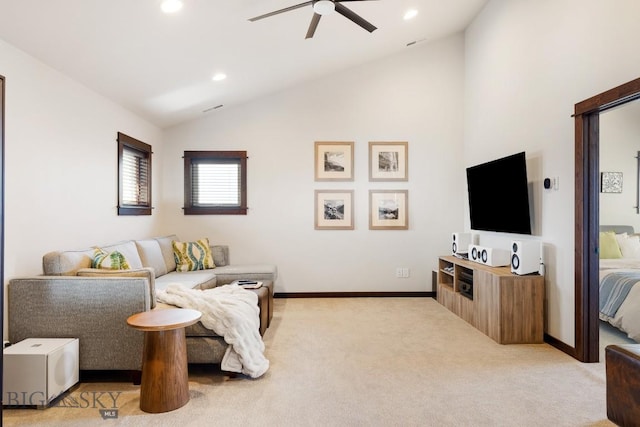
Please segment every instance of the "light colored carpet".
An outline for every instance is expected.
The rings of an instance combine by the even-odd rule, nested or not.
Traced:
[[[627,334],[617,329],[608,323],[601,320],[599,322],[599,339],[600,351],[599,360],[604,362],[605,358],[605,350],[606,346],[614,344],[620,344],[624,345],[629,344],[637,344],[637,342],[630,338],[629,338]]]
[[[242,377],[232,379],[214,370],[192,369],[190,373],[190,401],[182,408],[166,414],[147,414],[139,410],[139,387],[124,383],[84,383],[69,393],[60,402],[76,402],[85,408],[53,407],[44,410],[14,409],[4,411],[4,425],[81,426],[93,425],[144,426],[188,426],[213,425],[236,426],[596,426],[613,426],[606,418],[604,363],[583,364],[548,345],[499,345],[429,298],[340,298],[336,299],[276,299],[274,321],[264,337],[271,368],[261,379],[253,380]],[[103,420],[99,411],[100,403],[109,409],[116,405],[118,418]],[[101,396],[93,392],[120,392],[115,405],[107,394]],[[99,403],[85,404],[82,400],[91,400],[97,395]]]

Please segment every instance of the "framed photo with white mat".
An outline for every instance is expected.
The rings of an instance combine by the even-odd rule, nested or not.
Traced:
[[[408,230],[408,190],[369,190],[369,229],[374,230]]]
[[[353,202],[353,190],[315,190],[315,230],[354,230]]]

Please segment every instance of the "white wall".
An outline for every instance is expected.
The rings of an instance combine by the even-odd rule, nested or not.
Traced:
[[[640,34],[637,18],[640,14],[640,3],[636,0],[613,0],[605,2],[597,0],[542,0],[532,1],[492,0],[467,30],[465,48],[465,122],[464,163],[471,165],[523,150],[527,152],[529,179],[533,182],[534,194],[536,238],[544,242],[547,267],[547,333],[568,344],[574,346],[574,120],[570,117],[575,103],[638,77],[640,56],[637,44]],[[509,236],[484,233],[480,239],[491,245],[504,245]],[[557,191],[542,191],[542,178],[558,176],[560,185]]]
[[[42,255],[51,250],[81,248],[127,238],[148,236],[159,230],[157,215],[142,217],[118,217],[116,209],[117,201],[117,132],[120,131],[151,144],[155,152],[154,159],[162,156],[162,134],[159,129],[0,40],[0,73],[6,77],[5,106],[5,238],[4,265],[5,285],[11,278],[42,274]],[[158,201],[161,190],[160,176],[154,172],[153,198]]]
[[[600,224],[619,224],[632,225],[636,231],[640,231],[640,216],[635,208],[638,203],[637,199],[638,183],[638,162],[637,157],[640,150],[640,102],[636,101],[605,112],[600,115],[600,171],[623,172],[623,178],[622,193],[600,193]]]
[[[450,233],[463,227],[462,196],[459,192],[463,178],[457,171],[462,160],[463,36],[458,35],[433,44],[417,45],[397,55],[320,79],[309,84],[269,96],[243,106],[217,110],[207,117],[166,131],[163,170],[162,218],[165,228],[176,232],[181,239],[209,237],[211,241],[230,245],[232,262],[237,263],[264,262],[277,264],[279,271],[276,292],[432,291],[431,272],[437,265],[437,257],[449,251]],[[183,170],[182,155],[184,150],[248,150],[248,203],[250,208],[247,216],[183,216]],[[369,189],[409,189],[409,231],[368,231],[368,193]],[[368,141],[409,141],[409,182],[368,182]],[[355,180],[351,182],[314,182],[314,141],[355,141]],[[314,193],[316,189],[354,189],[355,231],[314,230]],[[412,275],[406,279],[395,278],[395,267],[409,267]]]

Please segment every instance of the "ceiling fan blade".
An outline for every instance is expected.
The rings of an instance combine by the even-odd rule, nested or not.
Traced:
[[[335,11],[342,15],[371,33],[377,29],[374,25],[370,23],[340,3],[335,3]]]
[[[316,13],[314,13],[307,32],[305,39],[308,39],[313,37],[321,17],[321,15]]]
[[[282,9],[275,11],[249,19],[249,21],[253,22],[262,19],[293,10],[307,6],[313,4],[313,1],[307,1],[303,3],[302,3]]]

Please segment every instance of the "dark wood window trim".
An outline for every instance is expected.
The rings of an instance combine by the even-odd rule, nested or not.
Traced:
[[[151,215],[152,211],[152,149],[151,145],[145,143],[122,133],[118,132],[117,138],[118,146],[118,215]],[[144,163],[144,167],[140,169],[137,185],[144,187],[144,189],[139,190],[139,197],[134,203],[130,200],[125,200],[125,151],[135,152]]]
[[[183,209],[185,215],[246,215],[248,210],[247,203],[247,158],[246,151],[184,151],[184,205]],[[198,190],[194,171],[198,163],[225,164],[235,164],[239,166],[238,195],[239,203],[231,205],[210,204],[206,205],[199,205],[195,199],[194,195]]]
[[[583,362],[599,362],[599,322],[598,311],[599,289],[598,271],[599,265],[598,251],[599,241],[599,114],[609,109],[640,98],[640,78],[575,104],[574,114],[575,120],[575,281],[575,347],[571,355]]]

